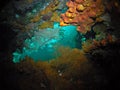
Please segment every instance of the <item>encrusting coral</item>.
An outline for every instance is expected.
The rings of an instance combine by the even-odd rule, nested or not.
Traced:
[[[63,14],[61,14],[61,16],[60,25],[63,26],[71,24],[78,26],[77,30],[82,33],[86,33],[86,32],[91,30],[91,26],[95,23],[96,23],[95,18],[99,17],[104,11],[104,6],[102,0],[70,0],[65,4],[67,5],[69,9]]]

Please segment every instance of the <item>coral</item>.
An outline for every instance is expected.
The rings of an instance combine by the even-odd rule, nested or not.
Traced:
[[[74,83],[78,81],[83,82],[85,82],[81,80],[83,79],[79,79],[83,76],[89,73],[88,70],[92,68],[90,64],[85,56],[83,52],[77,49],[73,49],[62,47],[61,46],[59,50],[60,54],[60,55],[61,56],[56,59],[50,62],[50,64],[53,70],[55,70],[58,74],[60,79],[61,77],[61,80],[58,79],[56,83],[57,84],[56,88],[59,88],[56,90],[67,90],[71,88],[71,90],[76,90],[76,87],[73,85],[71,84],[73,83],[77,86],[79,87],[80,85],[81,90],[83,86],[84,88],[84,85],[76,83]],[[60,87],[61,83],[64,83],[62,84],[66,86],[61,86]]]
[[[64,47],[60,47],[58,50],[58,51],[60,55],[59,57],[53,60],[51,60],[48,62],[43,62],[39,60],[38,62],[35,62],[31,59],[27,57],[26,57],[24,61],[22,61],[16,65],[19,71],[23,73],[23,75],[28,75],[28,77],[35,77],[28,80],[27,80],[28,78],[23,79],[20,81],[18,82],[23,82],[20,85],[20,86],[22,89],[25,84],[25,88],[28,90],[31,84],[32,79],[34,83],[33,86],[33,88],[36,83],[38,86],[40,86],[42,85],[38,85],[39,82],[39,84],[43,83],[47,88],[50,82],[50,90],[54,90],[54,87],[57,90],[77,90],[79,89],[84,90],[89,89],[89,85],[92,89],[89,90],[92,90],[94,87],[94,83],[96,86],[96,84],[100,85],[101,81],[98,81],[93,78],[99,76],[96,71],[95,69],[86,57],[84,52],[78,49],[72,49]],[[45,79],[45,82],[40,82],[44,80],[42,79]],[[49,81],[48,83],[47,81],[47,77]],[[29,81],[27,84],[26,81]],[[45,78],[46,75],[46,80]],[[87,76],[87,80],[86,78]],[[37,86],[36,88],[38,88]]]
[[[29,21],[34,22],[38,22],[41,18],[41,16],[39,15],[37,15]]]
[[[88,52],[93,48],[93,45],[91,43],[94,41],[90,40],[85,41],[87,42],[82,43],[82,48],[83,52],[87,53]]]
[[[47,14],[48,12],[52,12],[56,10],[59,3],[59,1],[57,0],[52,0],[54,1],[50,3],[45,9],[40,12],[41,15]]]
[[[58,12],[54,11],[58,8],[59,2],[58,0],[54,0],[54,2],[51,2],[46,8],[42,10],[34,17],[29,21],[36,23],[34,22],[36,22],[40,21],[41,19],[46,22],[42,22],[38,27],[40,29],[49,28],[53,28],[53,22],[59,22],[60,21],[60,17]]]
[[[60,17],[58,13],[56,12],[54,12],[50,20],[50,21],[55,22],[60,22]]]
[[[78,4],[80,5],[77,5],[76,10],[79,11],[84,11],[85,7],[81,4]]]
[[[60,17],[57,12],[52,12],[54,13],[51,12],[49,13],[48,13],[44,15],[40,18],[42,18],[42,20],[46,21],[44,22],[40,25],[39,24],[39,29],[49,28],[53,28],[53,23],[55,22],[59,22],[60,21]],[[40,19],[39,15],[37,19],[37,16],[36,19],[35,17],[33,21],[35,22],[39,20]]]
[[[86,33],[86,32],[91,30],[91,26],[95,23],[97,22],[93,20],[95,19],[93,18],[96,18],[100,16],[104,11],[104,7],[102,1],[103,0],[98,0],[94,1],[90,0],[70,0],[65,4],[67,5],[69,9],[63,14],[61,14],[61,18],[60,23],[61,26],[72,24],[76,25],[78,26],[77,30],[82,33]]]
[[[39,12],[36,16],[31,19],[31,22],[38,22],[41,18],[43,16],[49,13],[52,13],[58,8],[59,2],[58,0],[54,0],[54,1],[50,3],[47,7]]]
[[[39,29],[52,28],[53,28],[53,22],[47,21],[45,22],[44,22],[38,26]]]
[[[48,13],[42,16],[42,20],[46,21],[50,20],[50,19],[52,16],[52,12],[51,12],[49,13]]]
[[[108,45],[109,44],[113,43],[117,40],[116,39],[113,35],[107,34],[109,35],[106,35],[103,39],[99,40],[93,39],[95,40],[89,40],[85,42],[82,44],[82,48],[83,52],[88,53],[90,51],[99,47],[103,47]]]
[[[67,3],[68,9],[66,13],[61,15],[61,21],[59,15],[62,10],[57,8],[58,0],[55,0],[57,2],[50,2],[53,4],[50,4],[32,19],[31,22],[27,22],[28,18],[25,18],[28,16],[21,15],[16,13],[11,15],[12,14],[6,14],[9,18],[12,17],[15,19],[2,19],[4,24],[9,24],[7,20],[11,21],[13,26],[12,28],[20,29],[21,30],[13,40],[6,36],[10,36],[10,31],[12,36],[16,35],[16,34],[13,35],[14,32],[11,32],[11,26],[7,28],[0,28],[3,29],[1,35],[4,42],[8,38],[9,38],[9,42],[13,41],[13,42],[17,41],[17,47],[15,44],[11,44],[12,49],[9,47],[10,43],[5,44],[5,46],[2,44],[2,50],[1,54],[4,60],[1,59],[0,67],[1,75],[0,81],[4,88],[9,87],[15,86],[17,90],[75,90],[95,90],[93,89],[100,90],[98,89],[105,90],[110,90],[105,88],[104,88],[103,84],[107,85],[106,84],[106,80],[99,75],[106,75],[106,79],[109,79],[111,86],[115,88],[112,84],[118,85],[120,83],[115,83],[118,79],[120,75],[118,74],[120,70],[119,69],[120,42],[119,40],[119,44],[113,44],[115,39],[113,35],[108,31],[107,26],[102,22],[110,20],[107,14],[103,15],[104,9],[100,1],[102,0],[71,0]],[[82,38],[81,34],[76,31],[76,26],[80,32],[85,33],[90,30],[95,32],[96,34],[94,40],[85,40],[86,37]],[[20,7],[18,3],[18,9],[21,9],[21,11],[28,10],[32,7],[32,3],[36,1],[41,1],[39,0],[23,0],[29,2],[20,5]],[[7,56],[6,52],[9,53],[9,49],[12,53],[15,49],[15,47],[19,49],[17,53],[13,53],[16,55],[18,61],[11,65],[7,64],[7,63],[11,63],[12,56],[10,53],[10,58],[6,58]],[[119,19],[114,16],[112,22],[118,25],[117,29],[115,28],[116,33],[117,33],[119,37]],[[81,46],[81,41],[84,41],[81,49],[75,48],[77,43],[80,43],[77,45]],[[58,57],[53,57],[52,60],[48,61],[48,56],[52,54]],[[114,3],[117,10],[118,6],[119,7],[118,3]],[[53,52],[51,51],[55,48],[60,50]],[[64,27],[60,27],[58,22],[60,22],[61,26],[69,25]],[[37,14],[30,12],[30,16]],[[64,46],[64,45],[72,47],[72,49]],[[25,56],[34,55],[30,58]],[[9,67],[13,67],[16,66],[15,70]],[[90,27],[97,23],[92,29]],[[20,0],[16,0],[16,2],[22,2]],[[59,0],[63,2],[67,0]],[[98,76],[97,72],[101,72]],[[102,25],[98,24],[99,21]],[[24,60],[23,61],[23,57],[26,57]],[[12,81],[14,81],[12,85],[11,84]],[[3,62],[8,62],[6,63],[3,64]],[[7,11],[6,9],[2,11]],[[72,26],[68,24],[73,24]],[[23,43],[25,45],[22,47]],[[64,47],[59,47],[62,45]],[[4,52],[4,47],[6,48]],[[115,77],[113,79],[112,75]],[[45,1],[47,0],[40,0]],[[23,6],[20,8],[21,5]],[[111,0],[106,0],[109,1]],[[89,34],[88,35],[89,38]]]
[[[108,44],[111,44],[114,43],[117,40],[115,36],[108,33],[105,36],[104,33],[100,33],[100,36],[99,37],[100,39],[98,39],[98,37],[95,38],[95,39],[92,40],[88,40],[86,42],[82,43],[82,49],[84,53],[87,53],[90,52],[91,50],[98,48],[98,47],[104,47],[104,46],[107,46]],[[99,33],[98,31],[97,33]],[[103,27],[101,26],[101,27]],[[101,38],[100,37],[101,37]]]

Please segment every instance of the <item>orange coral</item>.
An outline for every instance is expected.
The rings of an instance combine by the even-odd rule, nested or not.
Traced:
[[[76,3],[82,3],[86,0],[75,0]]]
[[[76,8],[78,12],[79,11],[82,11],[86,8],[81,4],[78,4]]]
[[[91,29],[91,26],[96,22],[91,18],[96,18],[104,12],[104,7],[102,1],[103,0],[98,0],[94,1],[90,0],[70,0],[65,4],[67,5],[69,9],[67,10],[65,14],[61,14],[61,16],[60,25],[62,26],[70,24],[73,24],[78,26],[77,30],[80,32],[85,33]]]

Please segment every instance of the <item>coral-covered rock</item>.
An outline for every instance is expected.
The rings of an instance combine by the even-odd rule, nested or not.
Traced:
[[[70,24],[73,24],[78,26],[77,30],[82,33],[86,33],[86,32],[91,30],[91,26],[96,23],[95,18],[99,17],[104,11],[104,8],[102,0],[98,0],[94,1],[90,0],[70,0],[65,4],[68,6],[68,10],[63,14],[61,14],[61,16],[60,25],[62,26]]]
[[[75,0],[76,3],[81,3],[85,1],[86,0]]]
[[[78,11],[82,11],[86,8],[81,4],[78,4],[76,8]]]

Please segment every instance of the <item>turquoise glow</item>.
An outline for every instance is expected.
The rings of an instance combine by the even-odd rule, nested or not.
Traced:
[[[67,26],[60,27],[62,26],[58,25],[60,24],[56,22],[54,24],[54,28],[48,28],[41,30],[36,31],[34,32],[34,36],[29,39],[29,38],[24,41],[24,46],[22,50],[21,51],[17,50],[13,53],[13,62],[17,63],[18,62],[23,59],[27,56],[28,56],[34,59],[35,61],[40,60],[44,61],[48,60],[47,61],[56,57],[57,57],[57,48],[61,46],[69,47],[74,48],[76,48],[76,37],[78,33],[76,29],[76,26],[71,25]]]

